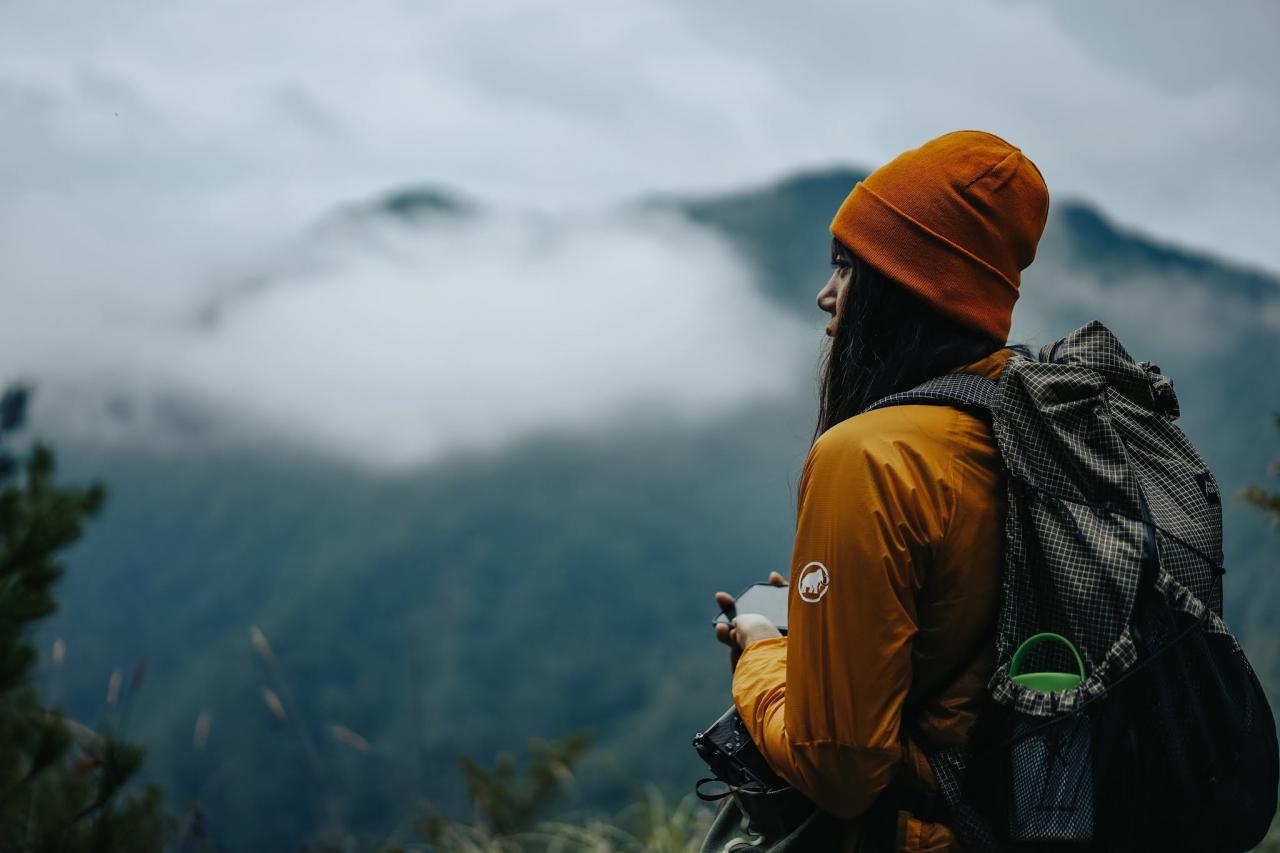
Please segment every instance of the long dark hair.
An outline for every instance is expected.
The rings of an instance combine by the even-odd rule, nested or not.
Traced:
[[[813,440],[837,424],[861,412],[864,407],[886,395],[908,389],[930,378],[982,358],[1007,345],[985,333],[967,326],[943,314],[902,285],[894,282],[849,250],[838,240],[832,239],[831,265],[852,270],[852,279],[837,310],[838,320],[834,335],[820,365],[819,414]],[[1016,348],[1027,355],[1024,345]]]

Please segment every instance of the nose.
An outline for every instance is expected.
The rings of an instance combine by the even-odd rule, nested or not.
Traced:
[[[837,295],[833,276],[817,295],[816,301],[819,308],[824,311],[834,316],[836,311],[837,303]]]

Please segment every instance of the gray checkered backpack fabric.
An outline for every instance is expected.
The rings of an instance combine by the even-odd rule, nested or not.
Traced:
[[[1278,765],[1275,720],[1253,669],[1222,619],[1222,505],[1214,476],[1175,422],[1180,412],[1172,383],[1153,362],[1135,362],[1108,328],[1095,320],[1040,351],[1038,359],[1012,355],[997,382],[966,374],[947,374],[869,405],[944,404],[988,415],[1004,469],[1007,498],[1003,579],[996,638],[996,668],[968,746],[929,754],[954,831],[969,850],[1033,850],[1064,842],[1098,850],[1244,851],[1261,841],[1276,810]],[[1014,652],[1026,639],[1048,632],[1068,640],[1080,654],[1078,662],[1063,643],[1045,642],[1027,651],[1020,671],[1081,672],[1077,686],[1049,692],[1024,685],[1010,674]]]

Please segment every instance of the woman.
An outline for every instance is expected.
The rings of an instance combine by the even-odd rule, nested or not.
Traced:
[[[1022,271],[1031,264],[1048,212],[1048,193],[1038,169],[1016,147],[989,133],[959,130],[904,153],[855,186],[831,222],[833,274],[816,299],[831,316],[816,435],[802,470],[786,638],[762,616],[744,613],[716,632],[731,648],[734,701],[759,749],[776,772],[842,823],[839,849],[952,850],[957,844],[936,801],[936,783],[924,754],[964,743],[994,664],[993,642],[1002,562],[1004,501],[998,455],[989,424],[977,415],[948,406],[902,405],[862,413],[872,402],[946,372],[968,372],[995,379],[1014,349],[1005,344]],[[730,595],[716,594],[722,608],[734,603]]]

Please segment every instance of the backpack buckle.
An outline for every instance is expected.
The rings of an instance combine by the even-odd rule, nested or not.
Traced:
[[[1138,364],[1147,373],[1147,379],[1152,399],[1153,408],[1170,420],[1176,419],[1180,414],[1179,403],[1170,378],[1162,374],[1158,365],[1152,362],[1144,361]]]

